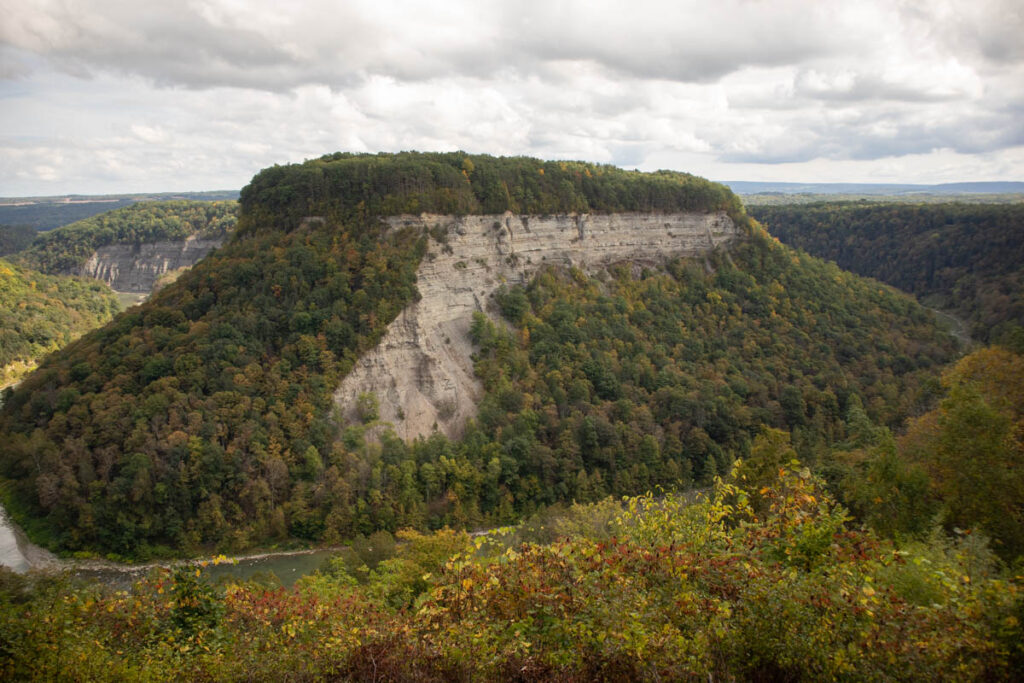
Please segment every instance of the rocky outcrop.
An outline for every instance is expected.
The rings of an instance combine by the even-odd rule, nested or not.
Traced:
[[[474,412],[484,390],[473,372],[472,347],[468,333],[474,311],[488,311],[494,291],[503,284],[525,283],[543,265],[574,266],[591,272],[621,261],[658,263],[676,255],[698,255],[741,237],[741,231],[725,213],[699,214],[656,214],[624,213],[603,215],[518,216],[512,214],[485,216],[404,216],[385,219],[392,228],[419,228],[434,236],[416,276],[421,299],[404,310],[390,326],[380,344],[360,359],[334,395],[344,420],[355,421],[357,399],[364,391],[378,398],[380,418],[393,424],[398,435],[408,440],[437,430],[456,437]]]
[[[114,291],[145,294],[150,293],[157,278],[170,271],[190,267],[207,255],[211,250],[221,245],[223,241],[218,239],[201,239],[193,236],[181,241],[163,241],[139,244],[119,244],[100,247],[81,268],[80,275],[105,281]]]

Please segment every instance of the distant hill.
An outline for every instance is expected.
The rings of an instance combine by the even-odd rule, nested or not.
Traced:
[[[85,275],[103,280],[119,291],[148,292],[154,280],[169,270],[192,265],[214,247],[222,243],[234,229],[237,218],[237,203],[233,201],[208,201],[175,200],[155,202],[140,202],[95,216],[40,234],[29,247],[15,257],[19,262],[47,273]]]
[[[161,201],[180,200],[213,201],[237,200],[238,191],[213,191],[209,192],[142,193],[119,195],[68,195],[49,197],[0,198],[0,225],[28,225],[39,231],[45,231],[88,218],[95,215],[143,201]]]
[[[835,203],[831,202],[802,205],[752,206],[749,213],[763,223],[769,232],[784,242],[822,258],[835,261],[842,268],[883,281],[915,295],[934,307],[949,310],[969,322],[972,337],[989,342],[1021,335],[1024,324],[1024,203],[1004,205],[948,204],[923,205]]]
[[[802,183],[780,182],[730,181],[720,181],[741,196],[760,194],[773,194],[793,195],[797,194],[844,195],[861,195],[966,194],[1024,194],[1024,182],[963,182],[928,185],[922,184],[848,183]]]
[[[0,257],[16,253],[28,247],[37,236],[37,232],[33,227],[25,225],[0,225]]]

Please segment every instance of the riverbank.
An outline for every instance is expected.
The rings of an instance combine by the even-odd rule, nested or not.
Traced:
[[[341,551],[342,547],[309,548],[277,551],[271,550],[227,557],[222,555],[212,558],[189,558],[162,560],[136,564],[121,563],[100,558],[84,559],[64,559],[33,543],[9,517],[5,509],[0,505],[0,564],[20,573],[35,571],[58,573],[68,572],[79,578],[99,580],[104,583],[121,586],[142,578],[154,569],[204,565],[213,577],[228,576],[245,579],[261,574],[274,574],[285,585],[291,585],[296,579],[317,569],[325,560]]]

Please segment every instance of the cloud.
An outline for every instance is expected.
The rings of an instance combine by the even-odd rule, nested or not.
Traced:
[[[416,81],[455,75],[490,78],[506,73],[534,74],[553,61],[588,61],[625,76],[705,83],[749,65],[788,64],[850,48],[867,30],[858,21],[839,20],[817,3],[783,0],[769,3],[744,0],[721,0],[715,3],[636,0],[628,5],[606,0],[508,3],[489,0],[443,3],[349,1],[344,3],[320,0],[289,4],[285,12],[276,1],[194,0],[183,4],[112,0],[82,0],[78,2],[3,0],[4,21],[0,41],[42,56],[66,72],[79,75],[105,70],[144,76],[160,84],[196,87],[228,86],[280,90],[311,83],[345,87],[370,76],[386,75],[400,81]]]
[[[0,0],[0,191],[156,189],[241,186],[261,166],[312,157],[335,150],[465,149],[476,152],[584,159],[642,168],[675,167],[711,175],[731,167],[777,174],[819,167],[861,173],[869,161],[904,171],[892,159],[912,159],[922,177],[937,172],[924,160],[931,156],[964,160],[963,169],[989,163],[1001,174],[1024,176],[1020,150],[1024,142],[1024,40],[1019,2],[999,0],[863,0],[741,0],[661,2],[453,0],[447,3],[372,0],[302,0],[283,5],[277,0],[76,0]]]

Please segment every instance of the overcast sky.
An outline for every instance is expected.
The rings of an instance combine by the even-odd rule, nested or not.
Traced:
[[[258,169],[338,151],[463,150],[480,153],[578,159],[643,169],[672,168],[720,180],[903,182],[931,183],[973,180],[1024,180],[1024,5],[1020,0],[691,0],[606,2],[598,0],[388,2],[375,0],[0,0],[0,196],[241,188]]]

